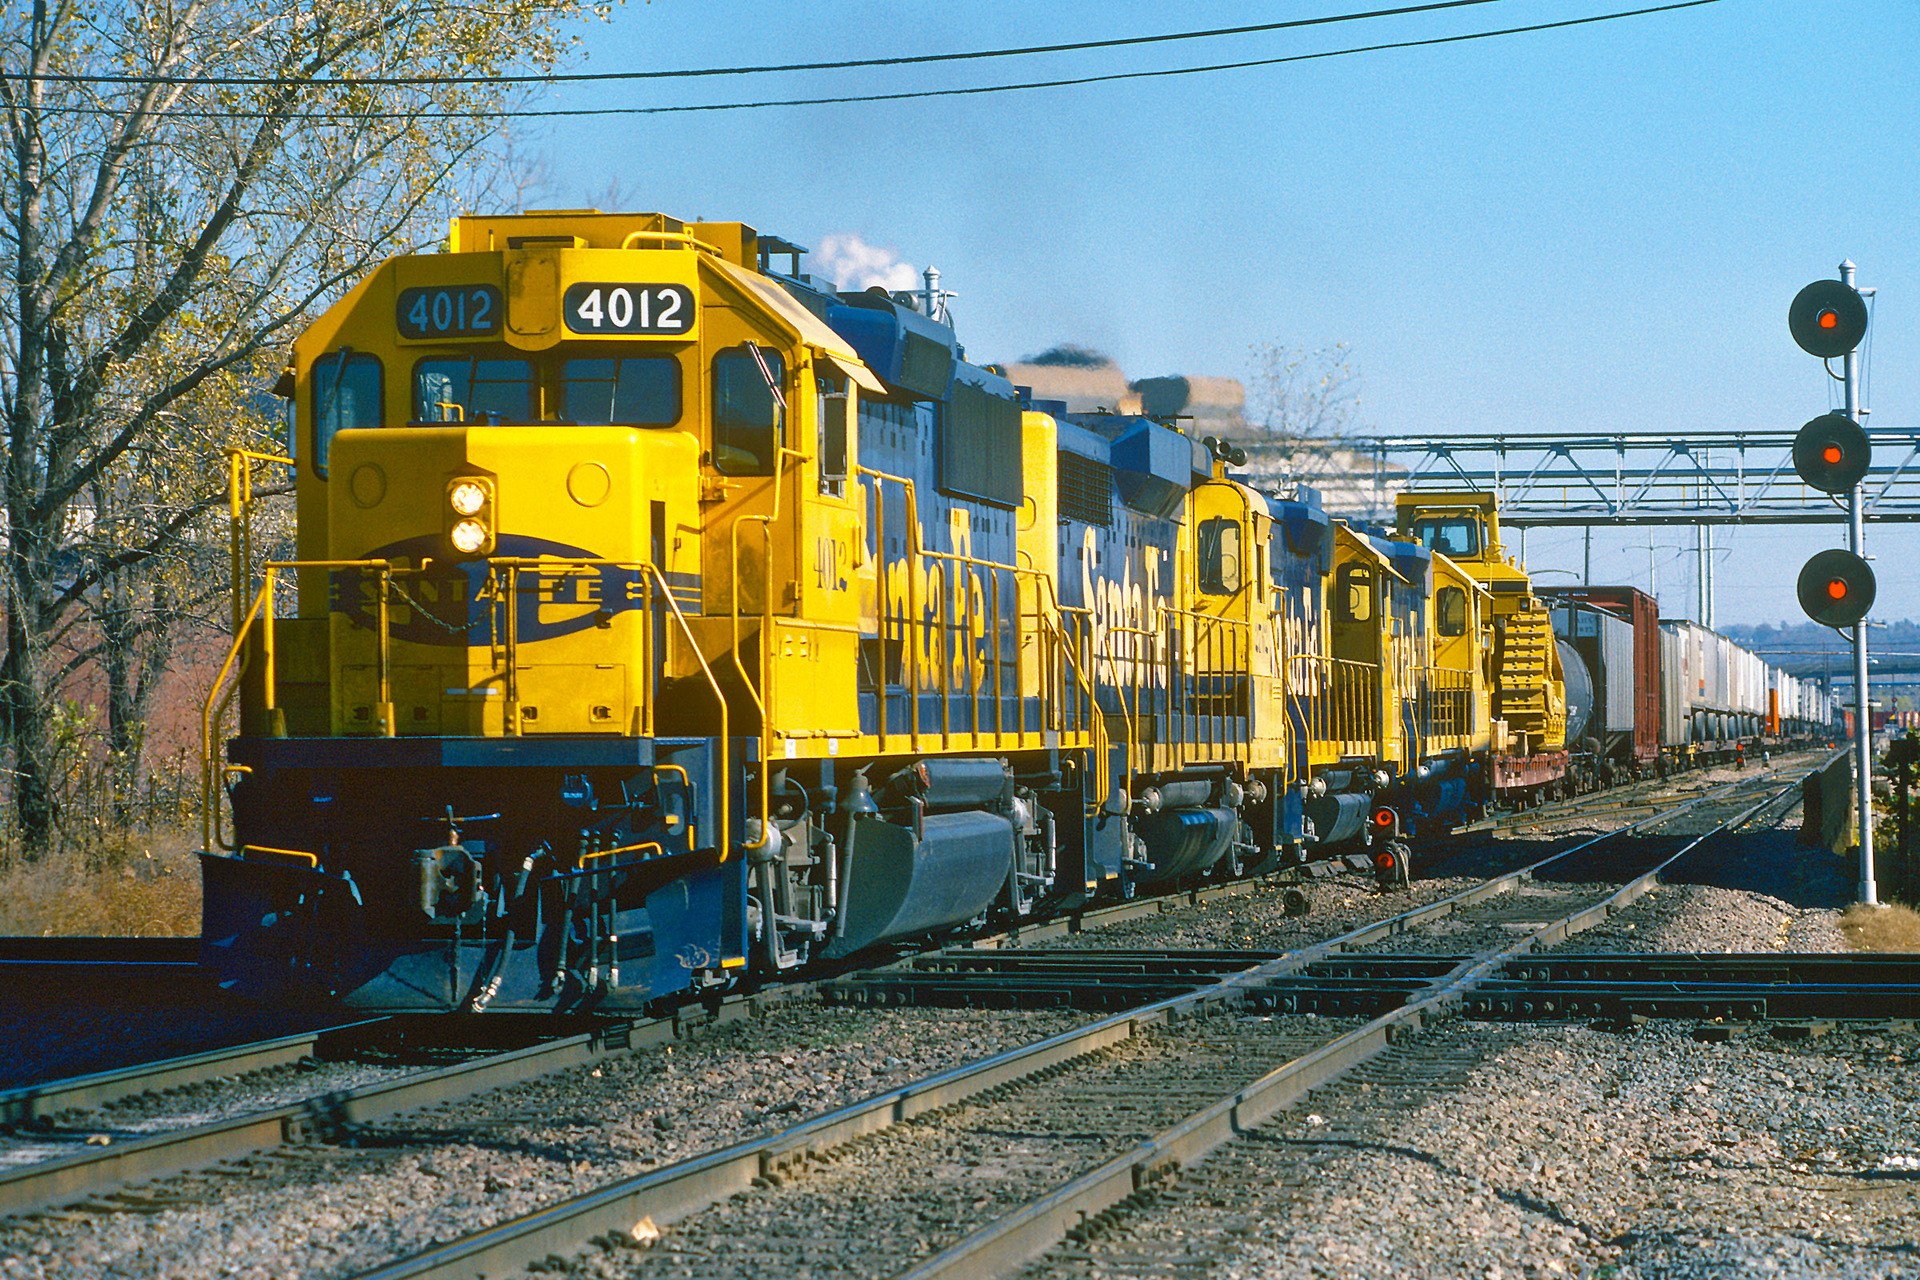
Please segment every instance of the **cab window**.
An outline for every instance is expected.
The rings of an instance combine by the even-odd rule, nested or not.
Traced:
[[[1467,623],[1467,598],[1465,589],[1457,586],[1443,586],[1436,592],[1436,624],[1438,632],[1442,637],[1457,637],[1465,634]]]
[[[1375,617],[1375,575],[1370,567],[1362,564],[1351,563],[1341,566],[1338,577],[1338,601],[1341,620],[1349,622],[1367,622]]]
[[[741,348],[718,353],[712,360],[713,402],[713,460],[718,470],[731,475],[769,475],[774,472],[777,452],[784,442],[784,409],[773,390],[784,382],[784,361],[774,350]]]
[[[851,466],[849,439],[850,398],[846,378],[817,377],[817,408],[818,438],[816,445],[820,491],[836,496],[844,496],[846,482]]]
[[[1450,516],[1416,520],[1414,528],[1423,546],[1454,558],[1474,556],[1480,553],[1480,528],[1478,520],[1470,516]]]
[[[445,422],[527,421],[534,418],[531,367],[525,360],[446,359],[436,358],[419,361],[414,368],[414,421],[434,423]]]
[[[382,364],[375,356],[343,350],[323,355],[313,363],[310,377],[315,435],[314,463],[317,474],[325,477],[331,438],[340,430],[354,428],[379,428],[382,424]]]
[[[1243,584],[1241,527],[1238,521],[1228,518],[1212,518],[1201,523],[1198,530],[1198,561],[1200,590],[1208,594],[1232,594],[1240,590]]]
[[[672,357],[628,357],[566,360],[563,369],[561,417],[583,425],[609,425],[666,426],[678,420],[681,408],[680,363]]]

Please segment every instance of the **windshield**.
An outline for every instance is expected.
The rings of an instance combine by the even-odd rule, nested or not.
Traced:
[[[1479,521],[1470,514],[1418,519],[1414,523],[1414,529],[1423,546],[1454,558],[1474,556],[1480,553],[1480,534]]]
[[[680,417],[679,363],[673,357],[626,357],[566,360],[564,367],[562,417],[581,424],[670,425]]]
[[[419,361],[415,367],[415,420],[421,422],[476,422],[490,419],[523,422],[532,418],[532,368],[525,360],[504,360],[431,358]]]

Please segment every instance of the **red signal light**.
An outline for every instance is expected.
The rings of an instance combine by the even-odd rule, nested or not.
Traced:
[[[1375,865],[1383,870],[1392,868],[1395,860],[1393,854],[1389,852],[1383,852],[1376,855],[1374,859]]]
[[[1850,627],[1860,622],[1873,607],[1876,595],[1876,582],[1871,568],[1858,555],[1839,548],[1831,548],[1817,553],[1803,566],[1796,584],[1798,600],[1806,614],[1820,625],[1837,628]]]
[[[1806,484],[1827,493],[1843,493],[1852,489],[1870,469],[1872,448],[1864,430],[1852,419],[1838,413],[1831,413],[1807,422],[1795,435],[1792,458],[1795,471]]]
[[[1837,357],[1855,349],[1865,335],[1869,319],[1865,301],[1855,289],[1840,281],[1831,279],[1813,282],[1795,296],[1788,315],[1789,329],[1796,343],[1811,354],[1823,358]]]
[[[1392,809],[1385,807],[1381,807],[1374,812],[1373,819],[1375,825],[1385,828],[1394,825],[1394,815]]]

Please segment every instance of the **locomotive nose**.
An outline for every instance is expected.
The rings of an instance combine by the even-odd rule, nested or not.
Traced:
[[[695,444],[690,436],[624,427],[508,424],[452,424],[340,433],[333,446],[335,472],[348,480],[330,493],[330,558],[360,565],[334,571],[336,720],[339,732],[486,735],[638,733],[647,724],[662,678],[674,679],[659,629],[641,621],[662,608],[699,609],[698,548],[669,534],[694,522]]]

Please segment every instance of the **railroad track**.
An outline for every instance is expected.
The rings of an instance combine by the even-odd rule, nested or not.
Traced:
[[[687,1034],[688,1024],[636,1024],[615,1028],[362,1091],[350,1091],[232,1122],[225,1134],[176,1139],[144,1138],[52,1163],[29,1190],[11,1192],[10,1208],[93,1199],[104,1209],[126,1200],[103,1199],[111,1187],[171,1176],[172,1172],[312,1138],[352,1138],[387,1117],[481,1091]],[[1167,1028],[1189,1022],[1203,1010],[1248,1008],[1248,996],[1261,982],[1302,972],[1311,962],[1386,943],[1426,923],[1472,907],[1476,894],[1487,897],[1515,890],[1553,858],[1460,896],[1283,957],[1256,956],[1251,970],[1216,953],[1205,961],[1214,971],[1183,976],[1209,983],[1207,991],[1174,996],[1104,1023],[1107,1042],[1063,1041],[1006,1056],[981,1072],[954,1073],[947,1083],[924,1082],[879,1100],[856,1115],[839,1112],[794,1132],[789,1151],[830,1152],[852,1136],[1034,1076],[1067,1069],[1059,1064],[1131,1040],[1168,1040]],[[534,1223],[504,1248],[508,1255],[538,1258],[576,1248],[588,1237],[626,1229],[645,1216],[662,1223],[693,1213],[717,1196],[748,1188],[768,1171],[785,1180],[781,1152],[755,1149],[701,1158],[649,1177],[665,1179],[634,1190],[607,1189],[580,1221]],[[1117,918],[1155,914],[1178,905],[1248,891],[1241,886],[1202,889],[1174,900],[1129,904],[1023,932],[1019,942],[1061,935]],[[1293,1062],[1345,1063],[1379,1051],[1392,1030],[1303,1056],[1292,1043],[1275,1052]],[[494,1272],[522,1264],[491,1260],[489,1245],[470,1255],[461,1245],[451,1273]],[[752,1016],[743,1002],[718,1009],[684,1011],[682,1023],[697,1024],[703,1019]],[[1228,1056],[1245,1064],[1272,1062],[1243,1045]],[[649,1207],[620,1223],[629,1194]],[[128,1192],[135,1201],[165,1196],[164,1189]],[[966,953],[977,958],[999,955],[987,943]],[[1249,1100],[1234,1114],[1249,1119],[1259,1108]],[[1668,821],[1699,806],[1705,798],[1673,810]],[[1293,1096],[1266,1089],[1274,1100]],[[393,1274],[437,1274],[403,1269]],[[1731,794],[1742,783],[1715,792]]]
[[[40,1082],[0,1092],[0,1126],[44,1126],[58,1120],[81,1122],[85,1113],[127,1098],[189,1089],[282,1066],[352,1057],[380,1038],[374,1027],[406,1025],[405,1019],[378,1019],[304,1030],[294,1034],[65,1079]],[[0,973],[9,989],[68,992],[77,984],[151,980],[157,975],[197,990],[203,981],[195,962],[198,942],[193,939],[0,937]],[[1202,886],[1171,895],[1093,908],[1043,923],[1022,925],[972,941],[972,948],[1028,947],[1106,925],[1150,917],[1184,907],[1261,891],[1257,882]],[[762,992],[709,1002],[659,1021],[627,1020],[629,1044],[658,1044],[663,1028],[677,1036],[704,1025],[750,1015],[768,999]],[[414,1022],[401,1037],[420,1043],[456,1019],[439,1018]],[[485,1039],[478,1030],[458,1032],[452,1039],[478,1046]],[[778,1000],[811,993],[815,988],[803,986],[773,995]],[[1611,808],[1649,807],[1622,800]],[[508,1036],[515,1048],[524,1047],[524,1037]],[[497,1017],[479,1025],[498,1026]]]
[[[815,984],[798,984],[687,1006],[655,1019],[557,1019],[549,1015],[425,1016],[370,1019],[0,1092],[0,1124],[19,1138],[11,1152],[0,1142],[0,1217],[94,1199],[108,1209],[122,1189],[316,1140],[332,1140],[406,1113],[687,1038],[711,1027],[753,1017],[769,1006],[814,995]],[[326,1063],[363,1061],[371,1056],[385,1060],[458,1059],[427,1071],[387,1071],[371,1082],[308,1090],[297,1101],[241,1109],[215,1123],[132,1126],[114,1105],[156,1095],[208,1089],[283,1069],[314,1070]],[[197,975],[192,939],[0,938],[0,961],[45,968],[38,980],[60,991],[91,966],[145,965]],[[1256,892],[1260,886],[1242,881],[1102,907],[978,939],[980,947],[1027,945],[1106,925]]]
[[[1582,817],[1595,816],[1619,817],[1638,812],[1654,813],[1671,804],[1675,793],[1689,784],[1685,773],[1663,778],[1644,778],[1601,792],[1595,792],[1525,808],[1494,813],[1474,823],[1462,825],[1449,834],[1454,842],[1473,835],[1497,832],[1513,833]],[[1755,763],[1756,776],[1762,777],[1794,768],[1790,758],[1783,757],[1768,766]],[[1822,753],[1823,760],[1831,760],[1834,753]],[[1703,786],[1696,780],[1692,785]]]
[[[1436,903],[1298,952],[1232,959],[1219,953],[1188,954],[1156,964],[1146,953],[1063,952],[1030,965],[1056,1000],[1112,981],[1205,983],[1042,1042],[866,1100],[770,1136],[616,1183],[362,1275],[362,1280],[509,1274],[531,1263],[562,1270],[562,1257],[597,1241],[603,1248],[652,1244],[616,1265],[635,1275],[738,1275],[837,1259],[852,1265],[878,1240],[872,1273],[924,1279],[1005,1274],[1050,1247],[1151,1199],[1156,1188],[1221,1144],[1434,1023],[1459,1013],[1484,985],[1505,981],[1512,963],[1601,919],[1654,886],[1658,871],[1714,834],[1761,816],[1780,803],[1787,788],[1763,789],[1747,778],[1635,824],[1640,829],[1688,820],[1701,829],[1608,855],[1632,878],[1601,890],[1586,885],[1567,908],[1468,956],[1392,955],[1429,970],[1401,977],[1391,1010],[1346,1022],[1277,1013],[1290,979],[1386,959],[1368,947],[1405,943],[1410,933],[1532,886],[1574,854],[1594,855],[1594,841]],[[838,980],[833,999],[882,1007],[908,1001],[903,992],[954,982],[962,966],[1004,978],[1028,963],[1025,957],[972,951]],[[1124,1124],[1094,1100],[1103,1090],[1123,1104]]]

